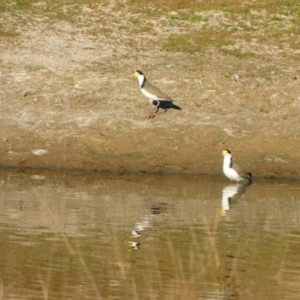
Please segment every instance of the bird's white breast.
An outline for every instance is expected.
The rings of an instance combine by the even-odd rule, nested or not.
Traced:
[[[231,180],[240,181],[244,179],[233,169],[228,167],[227,167],[223,167],[223,171],[226,176]]]
[[[240,181],[244,179],[235,171],[235,170],[230,167],[231,161],[231,157],[230,155],[226,155],[225,157],[224,155],[223,167],[223,171],[226,176],[231,180]]]
[[[163,100],[159,98],[155,95],[151,94],[148,92],[143,88],[142,87],[141,91],[145,97],[146,97],[152,100]]]

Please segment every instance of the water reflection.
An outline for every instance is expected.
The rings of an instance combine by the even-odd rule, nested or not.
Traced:
[[[132,232],[132,238],[136,238],[135,239],[140,237],[144,230],[151,226],[150,220],[148,215],[146,215],[143,219],[135,224],[135,228]],[[134,241],[130,241],[130,245],[133,250],[137,250],[140,249],[140,242]]]
[[[248,186],[249,186],[253,183],[251,182],[245,181],[247,182],[237,183],[231,184],[224,187],[222,191],[222,206],[221,215],[224,216],[228,214],[230,210],[232,205],[236,203],[245,193]]]
[[[150,212],[146,214],[143,218],[136,223],[134,229],[131,233],[131,237],[135,239],[139,238],[143,234],[145,230],[149,229],[154,226],[158,226],[158,215],[163,213],[167,211],[167,208],[169,204],[164,202],[152,202],[150,206]],[[137,250],[140,249],[141,243],[136,241],[130,241],[130,246],[133,250]]]
[[[1,235],[0,252],[0,276],[3,299],[139,299],[299,299],[300,281],[300,209],[299,183],[295,181],[256,179],[252,186],[226,185],[223,177],[167,176],[134,174],[120,175],[72,172],[41,172],[2,170],[0,174],[0,231]],[[228,214],[220,217],[220,202],[222,190],[222,209]]]

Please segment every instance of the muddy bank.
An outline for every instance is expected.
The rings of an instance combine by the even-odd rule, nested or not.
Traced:
[[[15,28],[17,35],[12,37],[0,36],[0,99],[1,105],[0,166],[91,169],[121,171],[137,171],[222,174],[222,149],[229,148],[239,163],[256,176],[300,176],[299,112],[300,96],[298,53],[293,53],[289,56],[281,49],[261,49],[256,57],[243,58],[230,55],[216,49],[210,49],[196,54],[168,52],[159,48],[153,40],[162,38],[158,35],[150,37],[142,31],[133,35],[131,29],[125,30],[120,25],[126,17],[118,19],[101,6],[81,14],[81,19],[95,18],[95,23],[84,26],[63,20],[49,18],[32,12],[1,13],[1,23]],[[139,91],[137,81],[132,75],[135,69],[143,70],[149,80],[171,96],[183,111],[169,110],[148,121],[148,102]],[[158,33],[173,34],[174,24],[169,24],[152,23]],[[101,25],[103,30],[93,34],[93,28]],[[110,26],[115,29],[107,35]],[[105,24],[101,21],[105,13]],[[132,14],[128,12],[128,18],[132,18]]]

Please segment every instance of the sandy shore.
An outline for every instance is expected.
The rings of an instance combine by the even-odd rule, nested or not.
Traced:
[[[150,18],[151,34],[145,30],[137,30],[132,19],[143,18],[141,14],[128,11],[123,14],[115,12],[112,7],[99,5],[92,8],[84,7],[76,22],[52,18],[46,15],[31,11],[11,12],[1,12],[0,19],[7,28],[14,28],[15,35],[0,35],[0,101],[1,105],[0,166],[27,167],[94,169],[103,170],[222,174],[222,149],[231,149],[235,159],[255,176],[300,177],[300,144],[299,107],[300,103],[299,66],[299,51],[249,43],[248,47],[255,53],[254,57],[238,57],[210,47],[199,53],[171,52],[161,48],[159,40],[189,30],[180,23],[175,24],[162,17]],[[149,108],[148,103],[139,90],[137,81],[132,75],[135,69],[141,69],[150,81],[173,98],[183,111],[171,110],[157,115],[152,119],[146,119]]]

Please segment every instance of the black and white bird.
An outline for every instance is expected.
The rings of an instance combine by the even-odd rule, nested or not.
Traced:
[[[246,180],[251,183],[252,183],[252,174],[249,172],[245,172],[243,168],[239,166],[236,162],[233,161],[231,152],[228,150],[223,150],[222,153],[223,158],[224,156],[223,163],[223,171],[226,177],[233,181],[235,181],[239,182],[245,180]]]
[[[141,91],[144,96],[149,99],[152,108],[149,114],[148,118],[153,118],[160,108],[164,109],[165,113],[170,108],[181,110],[181,108],[173,103],[173,99],[161,91],[147,80],[145,76],[142,71],[136,70],[133,75],[137,77],[140,88]]]

